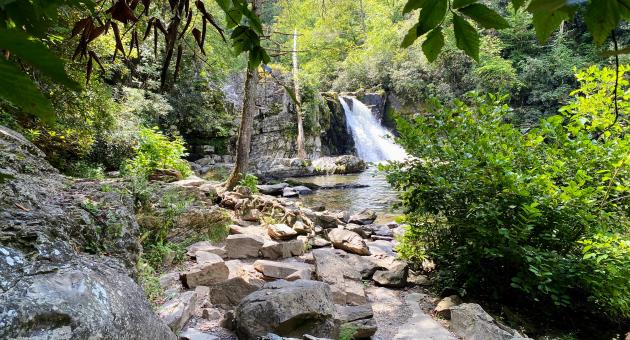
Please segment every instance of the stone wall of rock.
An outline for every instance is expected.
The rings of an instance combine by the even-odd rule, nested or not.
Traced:
[[[86,180],[71,180],[62,176],[44,160],[44,154],[21,135],[0,125],[0,338],[79,339],[95,338],[118,339],[176,339],[174,333],[154,314],[141,289],[134,281],[135,267],[141,248],[137,240],[139,228],[134,216],[132,199],[124,194],[125,190],[116,190],[117,182],[105,183]]]

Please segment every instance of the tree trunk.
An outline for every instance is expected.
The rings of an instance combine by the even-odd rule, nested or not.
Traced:
[[[306,158],[304,130],[303,127],[303,116],[301,99],[298,78],[298,69],[297,46],[297,29],[294,29],[293,44],[292,58],[293,62],[293,78],[294,88],[295,102],[297,114],[297,129],[298,127],[297,140],[298,158],[302,159]]]
[[[259,77],[257,67],[253,68],[248,64],[246,79],[244,89],[243,110],[242,108],[241,120],[239,128],[236,155],[236,163],[230,176],[224,185],[226,190],[232,190],[238,183],[244,174],[248,167],[254,118],[257,109],[256,105],[257,89]],[[254,13],[259,14],[258,7],[258,0],[253,0],[253,9]]]

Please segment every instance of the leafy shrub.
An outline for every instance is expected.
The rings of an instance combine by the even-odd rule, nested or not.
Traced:
[[[622,128],[604,128],[594,122],[610,115],[612,86],[606,75],[610,70],[588,70],[589,76],[579,77],[582,86],[572,103],[563,109],[563,116],[553,116],[541,121],[539,127],[523,133],[505,121],[511,111],[501,98],[491,95],[485,97],[471,96],[472,107],[458,101],[450,109],[434,103],[431,116],[420,116],[411,121],[399,120],[400,142],[415,159],[389,166],[388,180],[400,191],[410,229],[402,240],[401,255],[416,261],[428,256],[436,259],[442,269],[440,275],[444,283],[477,293],[489,293],[497,297],[517,297],[561,307],[584,305],[586,310],[600,310],[612,317],[629,317],[628,244],[630,224],[629,136],[621,131],[626,127],[627,108],[623,105],[618,122]],[[621,81],[618,94],[626,93],[627,82]],[[579,105],[585,98],[593,99],[587,105]]]
[[[253,193],[257,193],[258,191],[257,184],[258,186],[258,179],[255,175],[251,174],[246,174],[246,175],[242,177],[238,184],[245,187],[249,188]]]
[[[155,127],[153,128],[140,128],[139,144],[137,147],[137,155],[126,163],[123,170],[126,174],[131,175],[146,177],[155,170],[160,169],[174,169],[178,171],[185,177],[189,176],[192,172],[187,161],[181,158],[187,155],[183,140],[178,135],[171,141]]]
[[[105,177],[104,170],[102,166],[83,161],[78,161],[73,163],[67,168],[65,172],[67,175],[79,178],[102,179]]]

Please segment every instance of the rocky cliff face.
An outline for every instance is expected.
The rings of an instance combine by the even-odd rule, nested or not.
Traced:
[[[141,289],[134,281],[135,265],[141,248],[137,241],[139,229],[132,208],[132,201],[116,183],[101,183],[90,181],[72,181],[62,176],[44,160],[44,154],[18,133],[0,126],[0,338],[44,338],[49,339],[82,338],[127,339],[174,339],[175,335],[153,313]]]

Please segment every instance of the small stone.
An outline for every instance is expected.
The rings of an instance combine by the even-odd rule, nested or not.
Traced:
[[[219,340],[219,338],[213,335],[205,333],[193,328],[189,328],[180,334],[179,340]]]
[[[231,330],[235,330],[236,326],[234,312],[230,310],[226,312],[220,322],[220,326],[226,329]]]
[[[295,188],[289,187],[283,189],[282,196],[286,198],[292,198],[299,197],[299,192],[293,189]]]
[[[202,310],[202,318],[206,320],[212,321],[215,320],[219,320],[222,316],[221,312],[219,310],[212,308],[205,308],[203,309]]]
[[[294,191],[298,192],[299,195],[305,195],[312,194],[312,189],[309,188],[305,186],[296,186],[292,188]]]
[[[456,295],[452,295],[442,299],[437,305],[434,309],[434,313],[438,316],[445,319],[450,320],[451,318],[451,308],[461,304],[462,302],[461,298]]]
[[[269,236],[276,240],[287,240],[295,237],[299,234],[295,230],[285,224],[272,224],[267,226],[267,231]]]
[[[387,267],[387,270],[377,270],[373,276],[373,280],[378,284],[382,286],[391,287],[404,287],[407,282],[408,266],[406,262],[400,261],[395,261]]]
[[[313,238],[310,243],[313,248],[319,248],[328,247],[332,244],[329,241],[321,237],[317,236]]]
[[[293,230],[297,232],[299,234],[303,234],[301,235],[307,234],[309,230],[308,229],[306,225],[301,221],[296,221],[293,225]]]
[[[427,286],[431,284],[429,278],[425,275],[409,271],[408,277],[407,281],[408,283],[422,286]]]

